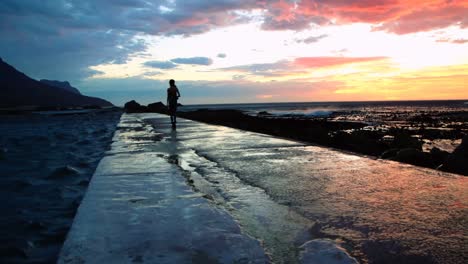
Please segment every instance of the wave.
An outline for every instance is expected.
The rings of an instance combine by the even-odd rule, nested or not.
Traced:
[[[55,169],[47,178],[51,179],[55,179],[62,178],[67,176],[76,175],[81,173],[81,171],[76,168],[69,165],[65,165],[67,166],[60,167]]]

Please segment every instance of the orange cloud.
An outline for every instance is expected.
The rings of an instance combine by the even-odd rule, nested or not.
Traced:
[[[388,58],[386,57],[302,57],[294,59],[294,65],[309,68],[323,67],[336,66],[355,63],[385,60]]]
[[[443,39],[438,39],[437,42],[453,43],[456,44],[463,44],[468,43],[468,39],[455,39],[445,38],[441,38]]]

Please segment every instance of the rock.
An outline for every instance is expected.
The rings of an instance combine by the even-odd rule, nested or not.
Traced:
[[[323,263],[332,264],[357,264],[358,262],[355,258],[351,257],[346,251],[346,250],[338,245],[334,241],[327,239],[317,239],[306,242],[299,248],[303,250],[300,254],[300,262],[310,264],[319,264]]]
[[[267,116],[269,116],[273,115],[266,111],[262,111],[260,112],[256,115],[262,117]]]
[[[438,164],[439,165],[444,163],[450,154],[449,152],[438,149],[440,148],[434,147],[433,147],[430,152],[431,155],[434,162]]]
[[[402,148],[400,149],[407,148],[413,148],[419,150],[423,149],[422,148],[423,142],[422,142],[418,139],[413,137],[406,131],[397,131],[395,135],[394,134],[394,139],[392,145],[392,147],[397,148]]]
[[[440,169],[445,171],[450,172],[461,174],[467,176],[468,176],[468,135],[466,135],[462,140],[461,144],[449,155],[444,163],[440,168]]]
[[[167,113],[168,110],[167,109],[166,105],[165,105],[161,102],[155,102],[157,103],[152,103],[147,106],[148,111],[152,112],[161,113]]]
[[[453,154],[460,155],[468,156],[468,135],[465,135],[463,139],[462,140],[461,144],[457,147],[453,153]]]
[[[390,135],[387,135],[383,136],[381,140],[384,142],[393,142],[394,140],[394,136]]]
[[[126,103],[125,102],[124,108],[125,112],[130,113],[137,113],[146,112],[147,108],[146,107],[141,105],[134,100],[133,100]]]
[[[385,151],[381,154],[380,158],[385,159],[395,158],[398,153],[401,150],[397,148],[392,148],[390,149]]]
[[[338,131],[334,133],[331,143],[333,147],[344,149],[361,153],[368,155],[378,156],[386,150],[388,149],[387,144],[381,141],[381,135],[372,131],[362,130],[354,130],[350,133],[346,131]]]
[[[418,149],[412,148],[405,148],[398,151],[397,155],[393,158],[392,159],[397,161],[411,164],[426,167],[434,168],[436,165],[433,160],[430,154],[429,153],[425,153]]]

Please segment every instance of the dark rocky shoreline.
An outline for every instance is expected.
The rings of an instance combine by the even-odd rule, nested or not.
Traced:
[[[468,137],[462,129],[448,130],[427,129],[423,126],[416,130],[409,129],[402,127],[391,127],[385,130],[370,126],[366,122],[332,121],[322,118],[311,119],[291,118],[280,118],[272,117],[265,113],[261,113],[256,116],[251,116],[236,110],[198,110],[190,112],[179,112],[179,116],[185,118],[213,124],[222,125],[240,129],[308,142],[380,158],[387,159],[464,175],[468,175]],[[462,142],[452,154],[434,146],[429,152],[424,152],[422,148],[423,144],[422,138],[428,139],[447,138],[463,138]],[[464,119],[468,113],[464,113]],[[461,124],[466,126],[466,122]]]

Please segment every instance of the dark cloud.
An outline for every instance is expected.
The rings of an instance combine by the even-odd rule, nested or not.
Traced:
[[[233,79],[236,80],[241,80],[236,76],[241,76],[242,79],[246,77],[246,75],[251,75],[267,77],[278,77],[292,75],[300,73],[304,73],[299,71],[298,72],[298,67],[291,62],[292,61],[283,60],[278,62],[270,63],[254,64],[242,65],[230,67],[221,68],[217,70],[238,72],[245,73],[242,75],[235,75]]]
[[[201,65],[210,65],[213,63],[212,59],[205,57],[192,57],[188,58],[176,58],[171,60],[171,62],[179,64]]]
[[[134,32],[127,30],[119,30],[106,26],[106,17],[98,17],[93,10],[90,4],[85,6],[85,1],[15,1],[5,0],[0,2],[0,49],[1,55],[6,61],[35,78],[44,78],[74,81],[96,74],[97,72],[89,69],[90,66],[106,63],[124,63],[128,60],[129,55],[144,51],[147,44]],[[120,1],[114,4],[129,4],[135,1]]]
[[[292,66],[290,61],[284,60],[276,62],[272,63],[270,63],[250,64],[221,68],[218,70],[231,71],[235,71],[253,73],[253,74],[258,73],[277,70],[281,70],[282,71],[288,69]]]
[[[170,61],[148,61],[144,63],[143,64],[143,65],[148,67],[160,69],[171,69],[176,67],[178,66],[174,63]]]
[[[105,63],[125,63],[132,54],[144,53],[148,44],[140,37],[145,34],[158,35],[192,35],[206,32],[217,27],[245,22],[245,18],[234,11],[255,7],[255,1],[214,0],[208,1],[188,0],[183,2],[160,0],[120,0],[116,1],[106,0],[97,1],[85,0],[53,0],[35,1],[1,0],[0,5],[0,55],[8,62],[35,78],[58,79],[73,81],[88,77],[95,73],[88,67]]]

